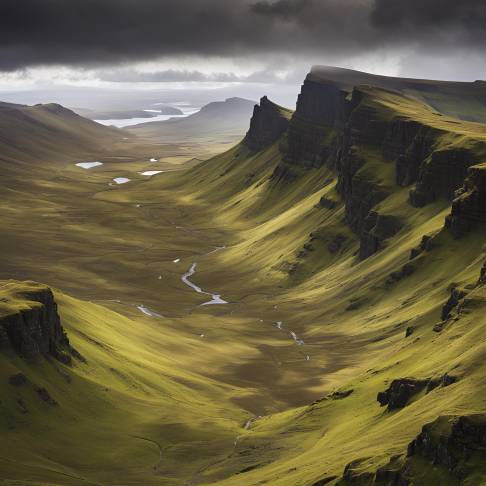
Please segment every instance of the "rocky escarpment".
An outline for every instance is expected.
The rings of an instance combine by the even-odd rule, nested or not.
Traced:
[[[446,225],[455,237],[458,238],[464,235],[474,228],[482,224],[486,224],[486,164],[481,164],[469,168],[468,176],[464,183],[463,187],[456,192],[456,197],[453,202],[451,213],[446,220]]]
[[[362,89],[354,89],[351,94],[330,83],[318,83],[307,79],[298,100],[297,107],[288,129],[288,142],[285,157],[287,164],[303,167],[317,167],[326,164],[337,172],[336,189],[345,202],[345,220],[349,225],[362,239],[360,258],[365,258],[382,248],[384,240],[395,234],[399,227],[398,221],[392,217],[382,216],[372,210],[392,192],[385,182],[381,180],[381,175],[369,170],[367,163],[376,157],[381,161],[383,155],[375,149],[383,146],[389,123],[375,108],[366,102],[367,95]],[[390,140],[387,151],[392,152]]]
[[[457,473],[460,477],[465,472],[458,469],[459,463],[468,459],[475,453],[479,452],[482,458],[486,460],[486,415],[482,414],[456,417],[440,417],[434,422],[425,425],[419,435],[409,444],[407,452],[408,457],[419,456],[429,459],[435,464],[444,465],[449,471]],[[482,463],[486,468],[486,462]]]
[[[410,186],[409,203],[417,208],[441,198],[452,200],[455,192],[463,183],[469,167],[477,163],[476,148],[480,142],[462,144],[464,132],[453,132],[460,122],[448,120],[416,100],[407,98],[394,92],[374,88],[350,86],[345,88],[340,84],[310,75],[303,84],[295,112],[288,127],[286,143],[281,147],[289,180],[294,180],[301,172],[292,171],[289,167],[307,170],[325,165],[337,173],[336,189],[345,203],[345,220],[361,240],[360,258],[366,258],[383,248],[387,239],[395,235],[406,221],[400,221],[391,214],[382,214],[375,208],[399,187]],[[485,201],[469,186],[465,190],[468,194],[455,204],[454,212],[458,214],[467,212],[471,215],[465,225],[482,218],[484,207],[476,200]]]
[[[2,292],[0,322],[0,349],[10,347],[25,358],[33,358],[39,355],[50,355],[64,362],[70,362],[70,348],[68,338],[62,326],[52,291],[47,287],[28,282],[27,287],[7,283],[7,289],[12,290],[6,293]]]
[[[446,149],[433,152],[428,160],[421,164],[417,185],[410,193],[410,200],[413,205],[417,207],[421,207],[441,197],[452,199],[456,190],[462,185],[467,174],[468,168],[477,162],[476,158],[473,153],[468,150],[455,148],[457,149]]]
[[[259,151],[274,143],[288,128],[291,112],[277,105],[265,96],[261,98],[259,105],[255,105],[253,115],[250,122],[250,127],[244,140],[244,144],[253,151]]]
[[[339,139],[338,149],[335,155],[335,159],[329,162],[334,165],[338,175],[338,182],[336,188],[344,200],[346,220],[354,231],[361,235],[364,228],[366,219],[373,208],[390,194],[389,190],[379,180],[372,171],[366,170],[366,165],[370,158],[370,150],[382,143],[383,135],[386,126],[374,110],[361,102],[363,95],[360,91],[355,90],[350,105],[354,107]],[[372,157],[378,155],[373,153]]]
[[[329,143],[333,133],[337,132],[343,127],[347,117],[348,103],[346,99],[347,93],[332,83],[319,83],[306,79],[298,98],[296,110],[290,122],[288,133],[288,148],[285,155],[288,162],[300,165],[317,167],[325,163],[332,154],[333,148]]]
[[[390,123],[382,147],[384,157],[388,160],[395,161],[396,169],[396,181],[398,185],[405,187],[415,183],[419,178],[419,173],[421,165],[430,155],[434,149],[437,138],[442,132],[415,120],[397,118]]]
[[[390,458],[388,463],[374,471],[367,468],[369,458],[357,459],[346,465],[342,476],[336,484],[342,486],[348,485],[389,486],[404,486],[438,484],[482,484],[486,476],[486,414],[473,414],[461,416],[440,416],[434,421],[423,426],[422,430],[408,446],[406,454],[396,455]]]

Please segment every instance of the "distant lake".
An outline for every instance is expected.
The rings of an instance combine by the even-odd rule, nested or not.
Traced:
[[[116,184],[121,185],[119,184],[124,184],[130,182],[131,179],[123,177],[116,177],[118,178],[114,178],[113,180]]]
[[[104,165],[100,162],[98,161],[95,161],[91,162],[84,162],[76,163],[75,165],[84,169],[88,169],[99,166]]]
[[[120,128],[137,125],[143,123],[148,123],[155,122],[166,121],[172,118],[177,119],[186,117],[199,111],[199,108],[194,108],[196,107],[189,105],[179,105],[178,108],[185,114],[181,115],[158,115],[150,117],[144,118],[139,117],[120,119],[94,120],[96,122],[106,126],[114,126]],[[156,113],[161,110],[153,109],[145,109],[144,111],[151,113]]]

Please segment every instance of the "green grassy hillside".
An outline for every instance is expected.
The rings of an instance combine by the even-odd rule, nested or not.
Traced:
[[[50,355],[24,359],[7,342],[0,350],[1,435],[0,476],[4,484],[198,484],[302,486],[367,484],[486,485],[484,430],[486,409],[485,269],[484,170],[485,126],[445,116],[416,98],[380,88],[360,88],[341,102],[347,103],[345,123],[319,124],[299,105],[287,132],[261,151],[252,151],[243,143],[193,168],[144,176],[139,173],[152,168],[145,155],[135,156],[139,141],[127,141],[126,161],[105,158],[103,166],[87,170],[57,160],[7,175],[0,210],[2,217],[0,319],[36,307],[28,292],[48,285],[53,289],[62,324],[70,341],[72,360],[62,363]],[[452,211],[458,234],[445,224],[454,197],[462,198]],[[228,304],[203,306],[217,293]],[[460,189],[469,167],[475,164],[475,175]],[[113,185],[114,177],[130,178],[127,184]],[[20,385],[11,379],[21,373],[27,378]],[[208,293],[196,292],[186,279]]]
[[[486,119],[485,103],[486,97],[486,81],[479,80],[472,82],[438,81],[425,79],[399,78],[376,75],[358,71],[328,66],[314,66],[308,76],[308,80],[319,82],[332,82],[347,90],[351,90],[357,85],[371,86],[399,91],[405,95],[412,96],[421,100],[440,112],[464,120],[484,123]]]

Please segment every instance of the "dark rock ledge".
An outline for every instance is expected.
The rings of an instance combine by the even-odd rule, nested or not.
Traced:
[[[66,364],[71,363],[71,349],[67,335],[61,323],[53,293],[50,288],[36,284],[28,283],[28,290],[20,290],[14,296],[17,301],[23,303],[17,308],[7,308],[0,318],[0,349],[9,347],[26,359],[31,359],[41,355],[49,355]]]

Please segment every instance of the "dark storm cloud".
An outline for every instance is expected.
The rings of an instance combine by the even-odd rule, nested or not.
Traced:
[[[298,16],[311,6],[311,0],[278,0],[273,2],[265,1],[258,1],[250,6],[250,10],[258,14],[273,17],[288,19],[294,18]]]
[[[371,24],[380,31],[386,39],[401,42],[412,40],[411,35],[416,35],[419,41],[427,41],[432,48],[440,46],[449,41],[451,47],[464,46],[469,46],[473,48],[483,48],[486,37],[486,1],[480,0],[376,0],[371,16]]]
[[[483,0],[335,0],[0,0],[0,70],[10,70],[41,64],[102,65],[187,55],[204,56],[266,56],[274,54],[306,55],[356,55],[369,52],[377,48],[408,44],[420,45],[425,49],[436,47],[447,49],[449,41],[456,47],[484,47],[485,6]]]
[[[397,28],[443,28],[450,27],[454,29],[467,30],[471,28],[483,30],[486,17],[486,4],[483,0],[376,0],[371,19],[374,25],[387,30],[393,30]]]

